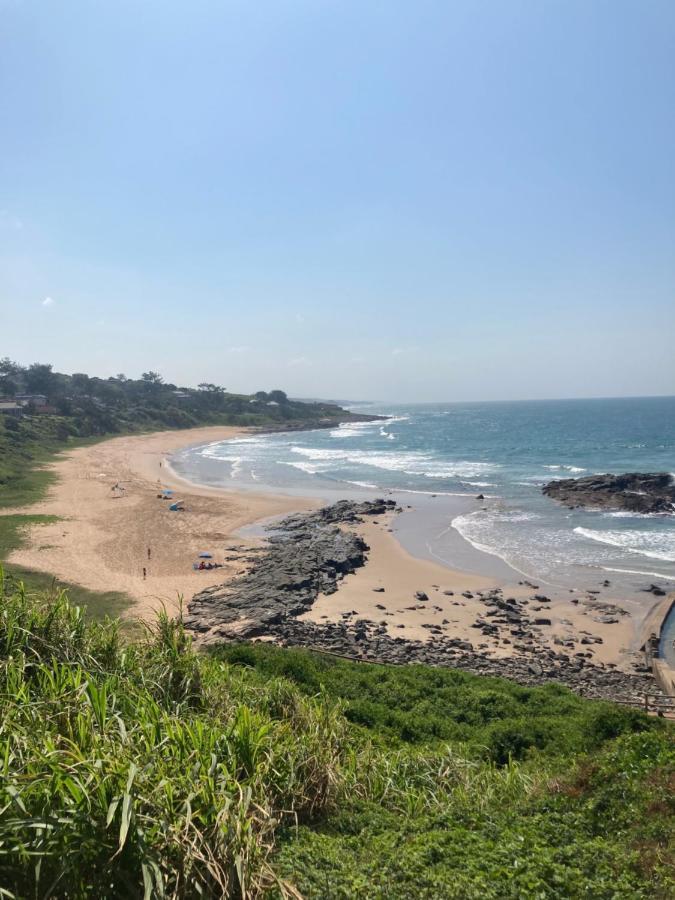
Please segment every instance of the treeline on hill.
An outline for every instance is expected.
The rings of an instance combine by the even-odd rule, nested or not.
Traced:
[[[39,363],[24,367],[6,358],[0,361],[0,400],[9,401],[17,400],[22,405],[18,415],[0,413],[0,488],[11,489],[16,480],[23,478],[28,467],[71,442],[99,436],[169,428],[178,429],[206,425],[226,425],[276,427],[317,426],[366,417],[348,413],[336,405],[327,403],[306,403],[290,400],[282,390],[260,391],[252,395],[232,394],[216,384],[202,383],[196,389],[167,384],[157,372],[148,371],[137,380],[121,374],[108,378],[100,378],[80,373],[70,375],[54,372],[52,365]],[[27,495],[16,499],[34,499]]]
[[[500,680],[422,667],[400,668],[334,661],[303,651],[243,647],[196,655],[180,622],[163,615],[141,638],[122,642],[118,622],[88,623],[63,594],[32,594],[0,572],[0,895],[9,898],[228,898],[286,897],[309,900],[413,900],[617,898],[671,898],[675,887],[672,852],[675,750],[668,724],[635,711],[581,699],[560,686],[525,688]],[[451,728],[436,735],[425,725],[430,709]]]

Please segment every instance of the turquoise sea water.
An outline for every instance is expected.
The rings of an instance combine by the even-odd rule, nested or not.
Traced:
[[[359,406],[359,411],[380,413],[391,417],[385,422],[347,424],[335,429],[250,437],[189,449],[174,456],[173,465],[179,474],[202,483],[332,497],[360,493],[375,494],[390,491],[419,512],[415,527],[434,556],[453,564],[452,551],[444,552],[443,541],[450,545],[460,535],[474,546],[506,562],[522,574],[562,587],[595,584],[607,577],[622,593],[635,595],[653,580],[675,590],[675,517],[568,510],[541,495],[541,485],[552,479],[595,473],[675,471],[675,397],[592,400],[444,404]],[[456,495],[472,498],[482,492],[489,500],[484,504],[467,503],[458,515]]]

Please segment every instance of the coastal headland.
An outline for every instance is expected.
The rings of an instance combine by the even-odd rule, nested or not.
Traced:
[[[320,583],[310,602],[301,604],[267,629],[255,628],[255,636],[347,653],[357,645],[360,658],[380,658],[395,662],[415,659],[516,677],[523,681],[561,680],[572,686],[603,682],[605,697],[616,691],[621,673],[632,680],[622,684],[626,692],[646,689],[647,676],[637,651],[639,619],[612,596],[610,584],[557,594],[514,573],[512,580],[458,571],[408,554],[392,532],[396,504],[347,522],[333,521],[330,528],[355,534],[363,547],[363,559],[356,565],[348,564],[326,591]],[[23,547],[13,552],[9,561],[95,590],[124,592],[133,602],[128,614],[147,619],[162,605],[175,611],[181,598],[188,605],[194,596],[233,592],[269,550],[263,538],[243,538],[238,531],[253,522],[293,514],[308,514],[307,527],[315,529],[320,500],[198,486],[177,476],[168,465],[171,454],[180,448],[233,438],[245,432],[232,426],[203,428],[121,437],[67,452],[53,465],[57,478],[46,499],[30,508],[30,512],[56,516],[56,521],[29,528]],[[195,631],[216,638],[217,622]],[[198,568],[202,553],[213,554],[204,566],[218,564],[218,568]],[[184,510],[170,511],[169,506],[180,499]],[[173,491],[170,501],[160,497],[165,490]]]

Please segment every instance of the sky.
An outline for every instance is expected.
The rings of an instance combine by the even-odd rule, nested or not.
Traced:
[[[671,0],[382,0],[99,0],[0,0],[0,357],[52,363],[57,371],[135,377],[151,368],[178,385],[209,381],[243,392],[281,388],[295,396],[410,402],[674,394],[675,383],[675,5]]]

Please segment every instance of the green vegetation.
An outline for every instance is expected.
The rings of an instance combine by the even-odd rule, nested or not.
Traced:
[[[115,622],[89,623],[62,593],[30,594],[18,584],[5,582],[0,611],[0,879],[5,897],[70,898],[164,897],[449,898],[667,898],[675,887],[672,859],[672,784],[675,777],[675,748],[666,723],[635,712],[579,700],[563,689],[521,689],[503,681],[415,667],[409,670],[329,660],[315,654],[246,647],[195,655],[180,623],[161,615],[156,626],[137,640],[122,642]],[[509,728],[518,756],[500,764],[490,734],[496,723]],[[424,719],[431,713],[438,726],[462,727],[461,737],[429,733]],[[528,726],[546,719],[546,742],[533,741]],[[373,709],[367,722],[358,714],[357,688]],[[400,709],[406,722],[388,722],[386,709]]]
[[[229,425],[268,427],[307,427],[361,418],[329,403],[306,403],[290,400],[282,390],[243,395],[229,393],[218,385],[203,383],[196,389],[165,383],[159,374],[147,371],[140,379],[130,379],[121,374],[111,378],[98,378],[79,373],[71,376],[53,372],[51,365],[37,363],[25,368],[5,358],[0,363],[0,399],[27,395],[46,398],[46,407],[34,398],[25,408],[27,415],[17,418],[6,414],[0,415],[0,505],[7,507],[33,502],[40,497],[50,478],[49,474],[35,467],[51,458],[55,452],[86,440],[119,434],[166,429],[179,429],[207,425]]]
[[[338,658],[295,649],[281,649],[267,644],[221,645],[211,652],[216,658],[232,664],[254,668],[264,679],[282,677],[292,681],[307,697],[321,692],[344,705],[345,717],[393,747],[460,742],[501,765],[512,759],[525,759],[535,749],[558,755],[594,751],[608,739],[630,731],[638,731],[653,726],[653,722],[636,710],[619,708],[615,704],[586,701],[557,683],[531,689],[500,678],[473,675],[459,670],[413,665],[404,668],[376,664],[360,665]]]
[[[27,526],[49,521],[49,517],[18,514],[3,515],[1,510],[27,506],[41,499],[54,476],[45,466],[64,450],[115,435],[162,429],[178,429],[204,425],[231,425],[267,427],[306,427],[360,417],[347,413],[334,405],[322,403],[303,403],[289,400],[283,391],[259,392],[251,396],[231,394],[215,384],[201,384],[197,390],[165,383],[157,373],[149,372],[136,380],[121,375],[105,379],[76,374],[70,376],[54,372],[51,365],[39,364],[23,367],[6,358],[0,361],[0,400],[32,395],[19,416],[0,414],[0,562],[21,545],[22,533]],[[74,599],[98,617],[105,613],[118,614],[131,602],[123,595],[111,592],[96,594],[75,586],[62,584]],[[34,590],[48,587],[51,581],[47,576],[15,566],[7,566],[8,570]]]

